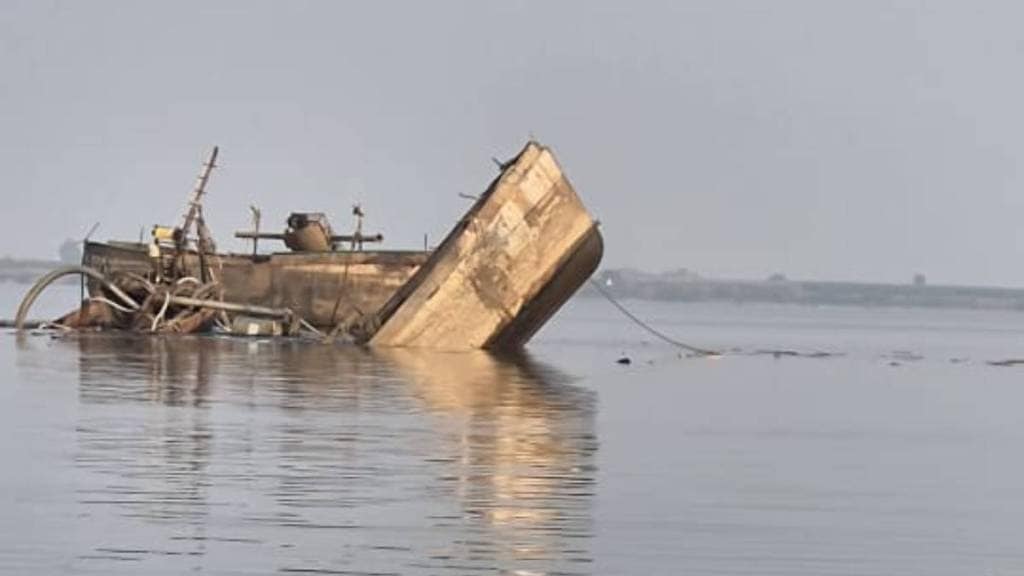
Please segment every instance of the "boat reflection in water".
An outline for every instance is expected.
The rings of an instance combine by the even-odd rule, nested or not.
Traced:
[[[415,393],[437,418],[435,424],[444,436],[452,475],[446,477],[449,490],[455,494],[469,517],[477,519],[493,542],[503,543],[502,553],[520,557],[588,559],[583,546],[590,533],[590,510],[594,478],[593,454],[597,448],[593,427],[594,395],[566,383],[566,377],[551,368],[525,359],[502,360],[481,352],[469,354],[444,354],[405,349],[391,349],[378,353],[396,364],[414,386]]]
[[[596,449],[594,392],[574,386],[566,375],[526,357],[500,358],[483,352],[453,353],[397,349],[379,350],[288,341],[253,341],[207,337],[141,338],[104,334],[75,336],[63,342],[78,348],[80,389],[75,456],[81,517],[109,528],[92,540],[85,534],[78,560],[91,568],[140,568],[139,561],[157,568],[258,571],[312,571],[356,573],[590,572],[590,546]]]

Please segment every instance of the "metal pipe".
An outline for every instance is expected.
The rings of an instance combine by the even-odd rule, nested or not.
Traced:
[[[233,237],[240,239],[256,239],[279,240],[284,240],[286,235],[283,233],[274,233],[254,231],[236,231]]]
[[[284,308],[275,308],[219,301],[215,300],[208,300],[179,296],[170,296],[170,303],[183,306],[207,308],[232,312],[236,312],[282,319],[291,319],[294,315],[290,309]]]
[[[255,261],[258,251],[258,243],[260,231],[261,215],[259,208],[254,205],[250,205],[250,209],[252,213],[253,219],[254,229],[256,236],[252,238],[253,242],[252,256]]]
[[[349,242],[364,243],[383,242],[383,235],[378,233],[373,235],[364,235],[360,234],[348,235],[333,235],[330,237],[332,242]]]

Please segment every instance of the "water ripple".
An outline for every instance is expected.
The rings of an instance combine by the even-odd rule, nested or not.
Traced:
[[[70,460],[75,478],[74,500],[85,524],[103,527],[80,538],[70,572],[218,570],[321,574],[390,574],[398,566],[401,573],[567,573],[590,560],[591,514],[595,477],[594,396],[554,369],[526,358],[499,358],[484,353],[450,354],[404,351],[374,352],[359,348],[300,343],[243,341],[210,337],[143,338],[96,333],[63,339],[38,350],[23,348],[20,362],[35,363],[34,353],[76,357],[77,400]]]

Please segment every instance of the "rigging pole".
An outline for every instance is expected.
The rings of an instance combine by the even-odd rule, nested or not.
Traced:
[[[197,178],[195,186],[189,200],[180,234],[175,238],[176,258],[183,269],[183,259],[188,246],[193,226],[197,227],[195,236],[197,250],[200,262],[200,276],[204,282],[209,280],[206,259],[206,255],[214,250],[213,242],[202,213],[202,198],[212,170],[216,165],[219,147],[214,146],[208,158],[204,163]]]

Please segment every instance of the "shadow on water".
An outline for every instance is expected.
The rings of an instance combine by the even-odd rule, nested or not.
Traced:
[[[499,357],[484,353],[444,353],[410,350],[378,350],[290,341],[261,341],[206,337],[150,338],[101,334],[70,336],[55,347],[78,354],[79,420],[76,430],[75,469],[81,474],[77,498],[84,518],[112,528],[85,543],[77,561],[89,569],[112,568],[138,569],[140,561],[156,568],[331,573],[473,573],[477,572],[586,573],[590,571],[596,440],[594,392],[573,385],[570,377],[527,356]]]

